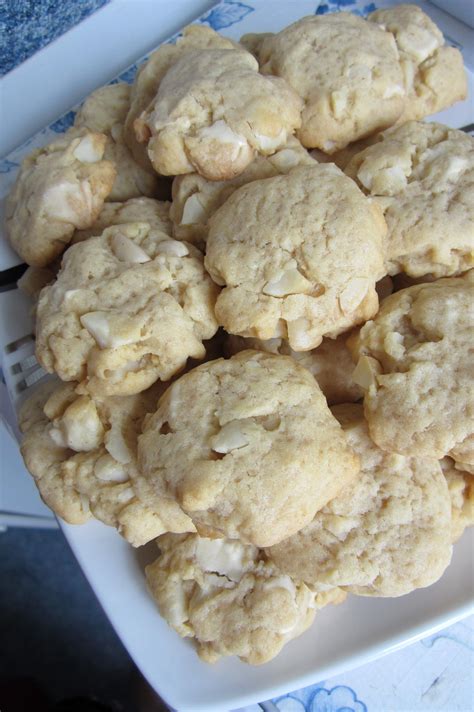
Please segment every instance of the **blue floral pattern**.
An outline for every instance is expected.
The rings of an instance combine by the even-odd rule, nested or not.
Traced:
[[[260,707],[266,712],[367,712],[367,707],[357,696],[353,689],[344,685],[339,685],[329,689],[318,685],[310,687],[275,699],[270,702],[260,703]]]
[[[365,16],[369,14],[377,9],[375,3],[364,4],[361,8],[356,0],[329,0],[329,2],[319,4],[315,12],[316,15],[323,15],[329,13],[346,11],[350,11],[354,14]]]
[[[230,26],[240,21],[255,9],[249,5],[233,0],[224,0],[220,4],[213,8],[200,19],[199,22],[208,24],[211,28],[217,31]]]
[[[63,133],[73,125],[76,111],[69,111],[61,117],[56,121],[50,125],[50,129],[56,133]]]

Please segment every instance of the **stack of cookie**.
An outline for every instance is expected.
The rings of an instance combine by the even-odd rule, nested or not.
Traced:
[[[21,284],[36,298],[36,354],[51,378],[21,408],[22,454],[45,502],[68,522],[80,524],[93,517],[115,528],[135,547],[157,539],[160,555],[147,570],[148,584],[162,614],[180,635],[194,638],[204,661],[231,654],[253,664],[267,661],[311,624],[317,610],[348,595],[399,596],[437,581],[450,562],[453,543],[474,520],[474,397],[472,385],[472,260],[474,241],[474,141],[462,132],[420,119],[465,97],[466,83],[460,52],[445,45],[441,32],[417,6],[404,5],[372,13],[367,20],[345,13],[304,18],[275,35],[246,35],[239,45],[200,25],[187,28],[176,44],[160,47],[140,70],[132,87],[115,83],[89,96],[66,135],[26,159],[7,203],[7,227],[11,243],[30,266]],[[164,200],[172,176],[171,201]]]

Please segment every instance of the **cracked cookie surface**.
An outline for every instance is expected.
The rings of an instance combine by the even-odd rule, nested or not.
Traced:
[[[287,540],[267,550],[269,556],[283,572],[305,582],[317,590],[339,586],[351,593],[370,596],[399,596],[421,587],[429,586],[441,576],[451,559],[451,504],[447,484],[437,460],[418,457],[409,458],[382,451],[371,439],[364,419],[362,405],[336,405],[332,410],[341,423],[350,444],[361,460],[361,473],[318,513],[309,525]]]
[[[355,339],[348,342],[354,358],[359,360],[353,378],[365,389],[364,406],[371,436],[378,445],[385,450],[413,456],[441,458],[471,441],[474,410],[472,347],[472,319],[473,271],[461,278],[449,278],[413,286],[395,293],[385,299],[375,319],[366,323]],[[467,447],[462,459],[467,463],[472,449]]]
[[[201,535],[236,538],[260,546],[277,543],[299,529],[358,472],[358,460],[347,446],[340,426],[330,413],[324,397],[311,374],[290,358],[246,350],[227,360],[221,359],[199,366],[180,378],[166,391],[155,414],[148,419],[139,440],[139,466],[141,472],[158,495],[175,499],[192,520]],[[318,470],[313,469],[315,461],[320,463]]]
[[[439,111],[466,97],[467,93],[467,83],[461,51],[445,44],[442,33],[432,20],[416,5],[401,4],[391,8],[379,9],[369,15],[367,19],[393,34],[397,47],[407,99],[403,113],[399,119],[400,123],[413,119],[419,119]]]
[[[257,50],[262,72],[283,77],[303,98],[302,124],[297,134],[303,145],[330,153],[338,151],[350,143],[395,123],[404,110],[406,98],[396,45],[393,36],[365,20],[350,13],[341,12],[318,16],[305,17],[276,34],[263,39]]]
[[[294,351],[310,350],[318,346],[325,335],[334,337],[376,314],[378,303],[375,282],[384,275],[383,246],[386,226],[379,207],[367,201],[355,184],[334,165],[315,164],[292,169],[289,174],[252,182],[236,190],[211,218],[205,258],[206,268],[216,283],[224,286],[216,305],[216,317],[228,333],[266,339],[286,337]]]
[[[79,390],[97,395],[130,395],[146,389],[158,379],[165,381],[184,368],[188,357],[203,358],[206,351],[201,341],[211,338],[218,329],[213,310],[218,288],[204,270],[202,255],[195,247],[174,240],[146,223],[140,222],[109,227],[103,234],[72,246],[65,255],[56,282],[42,290],[37,308],[37,357],[48,372],[56,372],[63,381],[80,381]]]
[[[473,266],[474,242],[474,139],[464,132],[439,124],[413,121],[388,130],[380,135],[376,143],[354,156],[346,167],[346,174],[356,180],[366,194],[378,202],[383,210],[388,227],[386,243],[386,262],[388,273],[394,275],[402,271],[413,277],[428,275],[435,278],[460,274]]]
[[[256,547],[243,544],[237,540],[205,538],[192,535],[165,535],[156,540],[161,554],[154,563],[145,568],[148,585],[163,617],[181,636],[194,638],[199,655],[205,662],[216,662],[221,656],[237,655],[246,663],[261,664],[275,657],[286,643],[304,632],[313,621],[317,605],[314,593],[306,586],[279,572]]]
[[[6,233],[13,247],[27,264],[37,267],[45,267],[61,254],[70,241],[75,229],[88,228],[97,218],[114,182],[116,173],[113,163],[103,159],[107,137],[103,134],[82,129],[65,135],[44,147],[33,152],[23,161],[15,183],[6,201]]]
[[[21,409],[19,423],[24,434],[21,450],[26,465],[33,477],[44,501],[58,515],[71,524],[82,524],[92,516],[110,526],[115,527],[133,546],[140,546],[169,530],[180,532],[194,530],[191,520],[171,501],[163,501],[161,509],[155,506],[153,511],[139,500],[133,486],[136,475],[136,443],[145,414],[155,409],[162,383],[139,395],[94,400],[85,395],[78,395],[72,383],[64,384],[52,379],[37,390]]]

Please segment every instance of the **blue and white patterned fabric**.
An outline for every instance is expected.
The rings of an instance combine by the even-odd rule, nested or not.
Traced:
[[[274,699],[244,708],[238,712],[415,712],[419,710],[444,710],[448,712],[472,712],[474,703],[474,616],[400,651],[350,672]],[[8,0],[0,12],[0,28],[9,39],[0,52],[0,73],[9,71],[85,17],[105,4],[109,0],[64,0],[60,3],[53,0]],[[223,0],[196,21],[220,31],[242,22],[255,10],[253,1]],[[34,147],[44,144],[53,134],[64,132],[74,121],[74,112],[70,111],[41,132],[0,163],[0,173],[14,173],[18,168],[21,158]],[[330,12],[350,11],[363,16],[376,9],[376,4],[351,0],[328,0],[318,3],[314,0],[314,13],[320,15]],[[132,82],[140,62],[134,64],[113,81]],[[167,41],[175,42],[179,33]]]

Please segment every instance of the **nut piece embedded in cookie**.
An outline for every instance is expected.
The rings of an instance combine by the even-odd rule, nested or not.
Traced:
[[[411,119],[419,119],[439,111],[467,97],[467,80],[461,52],[456,48],[445,45],[442,33],[430,18],[416,5],[403,4],[388,8],[377,10],[369,15],[368,20],[376,24],[383,29],[393,34],[398,49],[403,78],[403,83],[407,96],[404,112],[398,121],[402,123]]]
[[[144,390],[157,380],[168,380],[185,366],[188,357],[203,358],[206,351],[201,341],[211,338],[218,328],[213,311],[218,289],[204,270],[202,255],[195,247],[174,240],[146,223],[128,223],[107,228],[101,236],[90,238],[69,248],[63,259],[62,268],[55,283],[42,291],[38,304],[37,341],[36,347],[37,357],[48,372],[56,372],[62,379],[79,381],[80,392],[98,395],[130,395]]]
[[[473,282],[471,272],[461,278],[450,278],[418,285],[399,291],[385,299],[377,316],[362,327],[357,338],[348,342],[354,357],[360,360],[353,377],[365,388],[364,406],[371,437],[384,450],[415,457],[432,457],[440,459],[465,443],[473,432],[474,414],[473,367],[471,354],[473,321],[472,314]],[[357,379],[357,373],[371,371],[373,377]]]
[[[15,251],[30,265],[43,268],[61,254],[69,242],[75,229],[87,229],[97,218],[105,200],[110,193],[116,173],[113,163],[103,159],[107,139],[105,135],[83,129],[63,136],[41,149],[36,150],[24,160],[12,190],[6,201],[6,233]]]
[[[24,434],[21,450],[26,466],[34,478],[43,500],[59,516],[69,523],[80,524],[93,516],[108,525],[115,527],[133,546],[140,546],[167,531],[195,531],[192,522],[172,500],[154,502],[153,510],[140,501],[134,488],[136,476],[136,450],[137,436],[146,413],[154,409],[163,385],[155,386],[144,393],[133,396],[93,400],[88,396],[77,394],[74,383],[63,384],[53,379],[40,387],[22,407],[19,418],[20,426]]]
[[[358,471],[358,461],[347,446],[339,425],[329,411],[325,399],[311,374],[290,358],[246,350],[227,360],[221,359],[199,366],[177,380],[161,399],[156,413],[148,419],[139,441],[139,469],[158,495],[174,499],[192,519],[200,535],[235,538],[259,546],[268,546],[289,536],[310,521],[316,511],[331,499]],[[320,463],[316,472],[314,462]]]
[[[388,226],[388,234],[386,242],[386,263],[389,274],[394,275],[402,271],[413,277],[429,275],[435,278],[460,274],[473,266],[474,242],[474,139],[463,132],[440,124],[411,121],[382,133],[375,144],[355,155],[346,167],[346,173],[356,181],[364,192],[381,206]]]
[[[216,305],[216,317],[228,333],[266,339],[286,337],[294,351],[306,351],[317,347],[325,334],[333,337],[357,324],[365,321],[376,313],[379,303],[374,283],[384,275],[383,258],[383,242],[386,226],[379,208],[367,201],[355,184],[333,165],[316,164],[292,169],[288,174],[254,182],[238,189],[211,218],[205,264],[215,282],[224,286]]]
[[[278,571],[256,547],[242,544],[239,540],[201,538],[196,534],[183,535],[165,535],[156,540],[161,553],[154,563],[145,568],[148,585],[163,617],[181,636],[195,639],[199,655],[205,662],[214,662],[223,656],[237,655],[245,662],[255,665],[265,663],[277,655],[285,644],[303,633],[312,623],[316,610],[315,594],[305,585]]]
[[[150,166],[145,168],[138,164],[124,141],[123,132],[124,123],[130,106],[130,97],[131,87],[124,83],[118,83],[99,88],[87,98],[77,113],[73,125],[78,128],[85,127],[92,131],[99,131],[107,135],[107,142],[105,147],[104,158],[113,162],[117,171],[116,179],[107,200],[114,201],[122,201],[141,196],[155,197],[159,188],[159,178]]]
[[[322,16],[310,16],[303,18],[280,32],[263,40],[258,51],[262,73],[283,77],[304,100],[301,128],[297,134],[303,145],[330,153],[338,151],[350,143],[394,124],[403,112],[406,98],[396,45],[393,36],[365,20],[350,13],[341,12]]]
[[[293,351],[284,339],[276,338],[265,341],[253,338],[246,338],[230,335],[226,339],[225,349],[228,355],[232,355],[246,349],[253,349],[265,352],[290,356],[313,374],[329,405],[353,402],[362,399],[364,390],[352,380],[354,365],[349,350],[345,344],[349,334],[345,333],[335,339],[324,339],[319,347],[311,351],[301,352]]]
[[[268,556],[285,573],[305,582],[317,591],[338,586],[351,593],[370,596],[401,596],[417,588],[429,586],[441,576],[451,560],[451,506],[448,488],[439,463],[435,459],[412,458],[381,451],[370,438],[361,405],[345,404],[331,409],[341,424],[351,446],[361,459],[361,473],[318,513],[311,523],[292,537],[267,551]]]
[[[168,70],[160,82],[156,96],[134,124],[137,138],[147,144],[148,155],[156,171],[164,175],[178,175],[195,171],[212,181],[230,179],[242,172],[257,154],[270,155],[284,145],[289,137],[300,125],[301,99],[280,77],[265,77],[258,73],[258,64],[254,57],[242,48],[193,49],[183,54]]]
[[[174,179],[172,189],[173,200],[170,211],[170,216],[173,223],[173,233],[175,237],[188,241],[201,247],[206,243],[209,219],[237,188],[253,181],[287,173],[293,168],[299,165],[314,165],[315,161],[295,137],[290,137],[284,146],[270,156],[258,156],[239,176],[227,181],[211,181],[196,173],[178,176]]]

